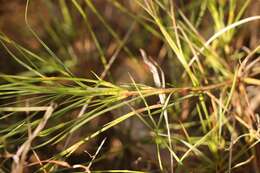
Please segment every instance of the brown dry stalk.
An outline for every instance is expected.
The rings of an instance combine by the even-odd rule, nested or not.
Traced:
[[[230,85],[231,83],[232,85],[232,80],[227,80],[227,81],[216,84],[209,85],[207,86],[195,87],[191,87],[173,88],[160,88],[144,89],[139,91],[143,94],[160,94],[164,93],[164,94],[168,93],[185,92],[193,92],[197,93],[201,92],[215,89]],[[127,97],[130,96],[134,96],[140,94],[138,91],[124,91],[123,94],[124,95]]]
[[[217,89],[223,87],[228,86],[232,84],[232,80],[226,80],[226,81],[219,83],[205,86],[195,87],[191,87],[173,88],[156,88],[144,89],[140,90],[140,92],[136,91],[124,91],[122,94],[126,97],[138,95],[141,93],[142,94],[152,94],[150,95],[159,94],[173,93],[180,92],[191,92],[198,93],[210,90]],[[237,81],[239,85],[239,83],[243,83],[251,85],[260,85],[260,80],[252,78],[246,77],[238,77]]]

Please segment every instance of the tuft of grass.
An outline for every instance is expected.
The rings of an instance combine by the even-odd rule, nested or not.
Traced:
[[[242,36],[244,27],[260,20],[260,15],[249,16],[246,13],[255,2],[249,0],[243,1],[214,1],[200,0],[185,4],[181,1],[138,0],[130,1],[108,0],[101,5],[98,1],[87,0],[77,1],[43,1],[47,11],[52,15],[50,21],[44,19],[45,15],[38,17],[44,29],[44,39],[33,27],[30,22],[30,5],[38,2],[27,0],[24,5],[25,23],[28,32],[41,47],[34,49],[20,43],[0,29],[0,49],[7,54],[0,55],[13,60],[22,68],[10,74],[1,71],[0,78],[0,172],[156,172],[239,172],[243,171],[258,172],[260,131],[259,105],[259,59],[260,45],[249,46]],[[142,65],[146,74],[141,82],[123,66],[127,59]],[[114,69],[119,69],[121,73],[127,73],[131,82],[120,83]],[[236,42],[241,42],[242,38],[243,47],[236,47]],[[132,65],[137,73],[139,69]],[[84,67],[85,61],[90,66]],[[84,75],[87,71],[90,75]]]

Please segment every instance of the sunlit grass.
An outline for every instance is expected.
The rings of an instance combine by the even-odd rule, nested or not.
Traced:
[[[7,52],[24,70],[15,74],[0,74],[0,121],[0,149],[2,156],[0,171],[5,172],[22,172],[24,168],[47,172],[57,172],[77,170],[91,172],[231,172],[249,165],[252,171],[259,172],[257,164],[257,146],[260,140],[259,129],[260,120],[256,109],[252,110],[250,99],[248,86],[256,88],[260,86],[260,81],[257,77],[258,71],[253,76],[250,70],[256,66],[258,59],[257,54],[260,50],[259,44],[253,50],[233,50],[232,41],[236,39],[240,27],[244,27],[254,21],[260,20],[260,16],[243,16],[250,3],[250,0],[238,3],[234,0],[220,2],[203,0],[196,3],[191,3],[186,7],[170,1],[148,0],[139,0],[131,1],[135,7],[129,7],[119,0],[106,0],[107,5],[125,15],[131,25],[122,37],[99,8],[95,1],[90,0],[78,1],[74,0],[70,1],[60,0],[57,4],[50,1],[45,2],[49,9],[58,7],[63,20],[53,15],[54,27],[46,22],[43,25],[50,37],[50,41],[55,43],[59,51],[55,52],[37,33],[30,24],[30,1],[28,0],[25,6],[25,22],[29,32],[40,44],[42,48],[38,53],[20,44],[0,30],[1,49]],[[82,22],[82,26],[89,35],[97,53],[92,55],[102,64],[100,73],[92,72],[92,78],[77,77],[74,73],[79,59],[70,41],[77,33],[76,22]],[[113,75],[113,70],[117,67],[115,62],[120,60],[120,52],[137,62],[143,62],[152,80],[148,83],[139,83],[129,74],[130,83],[116,84],[117,80]],[[176,69],[165,69],[159,65],[159,59],[149,57],[148,43],[143,44],[144,47],[136,47],[127,42],[133,41],[136,27],[140,27],[144,35],[140,42],[150,36],[159,39],[165,52],[162,63],[170,65]],[[140,154],[138,158],[143,162],[153,162],[153,167],[123,167],[119,160],[127,157],[123,149]],[[116,155],[118,159],[112,160],[113,165],[104,165],[115,153],[102,151],[107,147],[109,138],[124,138],[119,136],[126,130],[128,140],[121,140],[122,149]],[[93,156],[87,152],[85,162],[77,164],[70,163],[70,158],[87,145],[100,138],[102,142],[95,142]],[[107,56],[107,46],[95,30],[93,19],[99,22],[98,26],[103,28],[116,45],[112,57]],[[55,150],[48,159],[42,159],[42,152],[52,146]],[[228,58],[238,52],[244,57],[234,61]],[[131,139],[131,134],[136,130],[145,135],[134,134],[138,139]],[[143,126],[141,130],[132,125],[140,121]],[[64,38],[58,33],[57,28],[64,34]],[[128,165],[133,165],[134,161],[130,159]],[[36,158],[32,163],[29,156]],[[123,69],[121,73],[129,73]],[[101,170],[99,164],[104,164]],[[208,28],[202,28],[206,24]],[[209,36],[207,29],[211,31]]]

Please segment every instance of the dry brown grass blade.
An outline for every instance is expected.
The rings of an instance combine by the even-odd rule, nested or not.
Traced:
[[[12,172],[13,173],[23,173],[23,170],[27,156],[28,153],[31,147],[31,144],[32,142],[42,130],[45,126],[47,122],[51,116],[54,110],[54,108],[52,104],[51,106],[47,107],[45,107],[45,113],[42,119],[36,128],[32,133],[32,134],[28,136],[28,138],[19,148],[16,153],[13,157]]]

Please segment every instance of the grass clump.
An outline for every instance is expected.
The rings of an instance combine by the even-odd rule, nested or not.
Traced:
[[[27,0],[26,3],[5,3],[6,6],[22,6],[25,21],[20,24],[24,29],[17,38],[16,31],[9,31],[14,27],[10,21],[8,29],[0,26],[1,57],[6,67],[0,71],[0,134],[1,172],[175,172],[259,172],[260,159],[259,154],[260,128],[259,105],[259,55],[260,51],[259,36],[255,29],[260,19],[260,15],[254,7],[258,2],[248,0],[228,1],[203,0],[188,2],[181,1],[137,0],[131,1],[109,0],[100,2],[92,0],[70,1],[33,1]],[[19,18],[18,13],[13,18]]]

